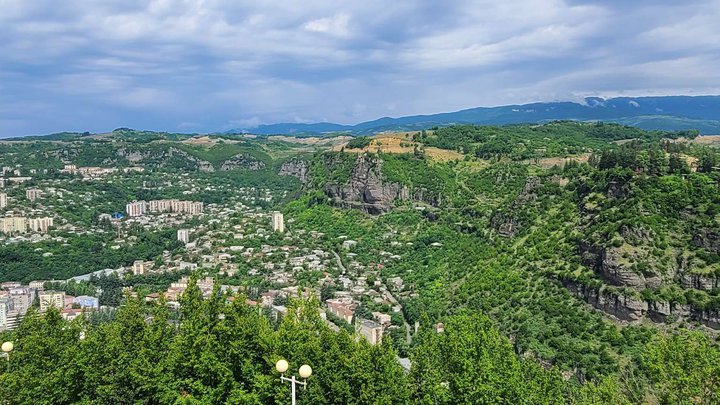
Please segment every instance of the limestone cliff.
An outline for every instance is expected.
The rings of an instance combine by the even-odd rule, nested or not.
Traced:
[[[413,189],[402,184],[385,181],[382,171],[383,161],[379,157],[361,153],[357,158],[351,171],[349,180],[344,184],[340,184],[329,182],[324,184],[323,190],[336,206],[358,209],[374,215],[381,214],[389,211],[396,201],[405,201],[410,200],[424,203],[434,206],[440,205],[440,197],[431,195],[427,190],[421,188]]]
[[[282,163],[282,164],[279,170],[278,175],[283,176],[292,176],[298,178],[303,184],[307,184],[309,181],[309,167],[307,162],[300,160],[295,159]]]
[[[246,153],[240,153],[225,161],[221,165],[220,170],[225,171],[235,170],[240,169],[255,171],[264,169],[267,165],[265,163],[257,159],[251,155]]]

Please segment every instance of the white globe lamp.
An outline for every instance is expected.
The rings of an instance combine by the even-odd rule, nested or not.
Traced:
[[[282,374],[286,372],[288,370],[289,366],[288,362],[286,360],[282,359],[278,360],[275,366],[277,371],[281,373]]]
[[[4,342],[1,347],[2,351],[2,352],[7,353],[11,352],[14,348],[14,346],[13,342],[7,341],[8,342]]]
[[[302,378],[306,379],[310,377],[312,374],[312,369],[309,365],[305,364],[306,365],[302,365],[299,370],[299,374]]]

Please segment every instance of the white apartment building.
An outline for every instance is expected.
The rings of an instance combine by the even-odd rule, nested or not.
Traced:
[[[127,204],[126,207],[126,212],[129,217],[136,217],[144,215],[147,211],[147,203],[144,201],[134,201]]]
[[[10,217],[0,218],[0,232],[7,234],[22,233],[26,232],[27,228],[27,222],[25,217]]]
[[[181,229],[177,231],[177,239],[182,242],[186,244],[189,243],[190,239],[190,231],[187,229]]]
[[[7,329],[8,319],[8,314],[11,310],[12,302],[9,298],[4,297],[0,297],[0,331]]]
[[[39,189],[27,189],[26,192],[26,198],[30,201],[34,201],[42,197],[43,192]]]
[[[7,207],[7,194],[5,193],[0,193],[0,209],[3,209]]]
[[[136,260],[133,264],[132,270],[134,275],[141,275],[145,273],[145,270],[144,261],[140,260]]]
[[[60,310],[64,308],[65,302],[65,293],[56,291],[45,291],[39,293],[40,308],[40,312],[46,312],[50,307],[54,307]]]
[[[153,200],[148,202],[142,201],[136,201],[126,205],[126,211],[129,217],[134,217],[141,216],[148,212],[155,213],[185,213],[195,215],[202,213],[204,209],[204,204],[201,202],[177,200],[178,199],[167,199],[163,200]]]
[[[284,219],[283,214],[277,211],[276,211],[272,213],[272,228],[274,232],[284,233]]]
[[[29,231],[36,232],[47,233],[50,227],[54,226],[54,220],[50,217],[45,217],[43,218],[32,218],[27,221],[27,226]]]

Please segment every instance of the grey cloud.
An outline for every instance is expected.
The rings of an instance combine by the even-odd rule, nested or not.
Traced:
[[[715,67],[719,59],[720,1],[614,1],[544,0],[440,2],[427,0],[392,2],[377,0],[336,2],[327,0],[255,2],[215,0],[92,1],[6,0],[0,2],[0,137],[66,130],[107,130],[119,126],[172,130],[213,131],[234,125],[286,121],[330,120],[347,123],[383,116],[438,112],[474,106],[574,98],[583,95],[621,94],[629,92],[714,92],[720,86]]]

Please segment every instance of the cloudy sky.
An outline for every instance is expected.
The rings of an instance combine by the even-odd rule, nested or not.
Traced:
[[[0,137],[69,130],[99,132],[121,127],[188,132],[216,131],[275,122],[317,122],[354,123],[379,117],[441,112],[465,108],[537,101],[574,100],[590,95],[720,94],[720,0],[627,0],[395,1],[253,0],[95,0],[0,0]]]

